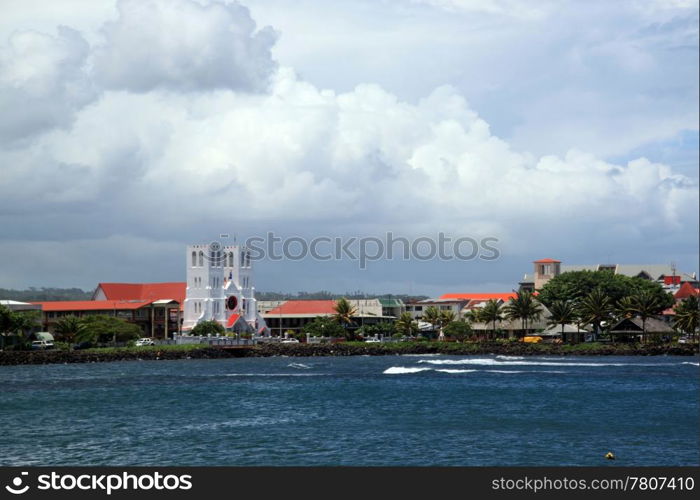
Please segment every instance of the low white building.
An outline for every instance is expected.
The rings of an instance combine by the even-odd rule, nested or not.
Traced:
[[[202,321],[215,320],[229,330],[240,331],[249,331],[261,333],[266,331],[266,323],[258,311],[254,292],[252,264],[250,250],[238,245],[223,246],[215,242],[211,244],[189,245],[186,251],[187,278],[186,285],[186,297],[184,301],[182,330],[186,332]]]

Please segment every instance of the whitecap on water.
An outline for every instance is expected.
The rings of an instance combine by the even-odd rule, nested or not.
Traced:
[[[299,369],[310,369],[311,367],[305,364],[301,363],[289,363],[291,364],[287,365],[289,367]]]
[[[408,374],[415,373],[432,370],[432,368],[422,367],[390,367],[383,372],[383,374]]]
[[[470,373],[478,371],[479,370],[473,369],[436,369],[437,372],[447,373],[451,374]]]

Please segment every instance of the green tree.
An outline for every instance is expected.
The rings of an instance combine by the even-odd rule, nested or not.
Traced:
[[[532,293],[523,290],[516,293],[516,296],[510,299],[507,305],[504,306],[504,312],[506,317],[511,320],[515,320],[519,319],[521,322],[523,335],[527,335],[530,321],[537,321],[541,316],[543,311],[542,307],[533,296]]]
[[[466,340],[472,333],[472,329],[471,325],[467,322],[461,321],[453,321],[444,326],[443,330],[445,335],[456,340],[460,341]]]
[[[398,319],[395,324],[395,328],[397,333],[407,337],[415,336],[419,331],[418,325],[409,312],[403,312]]]
[[[643,290],[632,297],[632,312],[642,320],[642,337],[645,342],[646,340],[646,321],[650,318],[662,312],[665,308],[665,302],[661,300],[654,294],[646,290]]]
[[[32,330],[38,327],[40,323],[40,313],[34,310],[28,311],[13,311],[4,306],[0,305],[0,347],[4,348],[7,343],[7,337],[13,336],[15,340],[13,343],[21,346],[27,344],[27,334]]]
[[[423,312],[422,317],[423,321],[431,324],[433,331],[437,330],[440,325],[442,320],[440,312],[436,307],[432,306],[428,306]]]
[[[496,339],[496,323],[502,321],[503,315],[502,305],[497,300],[489,299],[482,308],[474,310],[477,311],[476,316],[479,322],[492,325],[492,339]]]
[[[191,331],[191,335],[200,336],[214,335],[218,334],[223,336],[226,332],[225,328],[219,322],[212,320],[208,320],[197,323]]]
[[[638,277],[630,277],[605,270],[600,271],[575,271],[565,272],[548,281],[538,292],[538,300],[549,308],[556,300],[580,302],[583,298],[588,296],[595,290],[601,290],[604,295],[608,297],[612,304],[616,304],[624,297],[635,296],[644,291],[648,291],[657,297],[664,309],[672,306],[674,301],[672,295],[666,292],[659,283]]]
[[[313,337],[341,337],[345,336],[345,330],[333,317],[316,317],[314,320],[308,323],[302,328],[302,332]]]
[[[70,315],[61,318],[57,320],[54,326],[54,333],[57,340],[65,342],[72,342],[85,330],[86,326],[84,322],[82,322],[80,318]]]
[[[601,322],[610,320],[614,311],[613,304],[610,298],[606,295],[602,289],[595,289],[580,302],[578,308],[578,313],[581,319],[582,324],[587,325],[593,325],[596,335],[601,334]]]
[[[339,298],[333,308],[335,312],[334,317],[337,322],[345,327],[353,325],[353,318],[357,313],[357,309],[345,298]]]
[[[548,325],[552,326],[557,325],[561,325],[562,342],[566,342],[565,325],[573,323],[577,320],[577,312],[574,304],[570,301],[562,301],[558,300],[553,302],[549,309],[550,315]]]
[[[697,295],[691,295],[676,305],[675,308],[674,327],[687,334],[691,334],[694,341],[696,338],[696,334],[700,321],[700,303]]]
[[[390,322],[381,322],[376,324],[370,325],[365,325],[358,330],[358,333],[363,337],[390,337],[394,335],[396,331],[394,323]]]

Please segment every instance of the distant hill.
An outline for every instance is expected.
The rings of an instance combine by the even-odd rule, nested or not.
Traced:
[[[23,290],[8,289],[0,288],[0,300],[13,300],[25,302],[38,301],[56,301],[79,300],[90,300],[92,296],[93,291],[87,291],[77,288],[49,288],[43,287],[39,288],[31,287],[29,289]]]
[[[410,301],[423,300],[429,297],[420,295],[414,296],[403,294],[375,294],[360,292],[360,291],[341,293],[335,293],[327,291],[286,293],[282,292],[261,292],[257,291],[255,295],[257,300],[265,300],[269,301],[278,300],[336,300],[340,298],[357,299],[370,299],[374,298],[391,299],[399,299],[405,302]]]

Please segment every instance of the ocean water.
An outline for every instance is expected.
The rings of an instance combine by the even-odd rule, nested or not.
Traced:
[[[699,465],[698,357],[526,357],[425,355],[421,356],[287,358],[157,361],[35,366],[0,366],[0,465],[395,465],[502,466]],[[608,450],[617,454],[615,462],[602,459]]]

